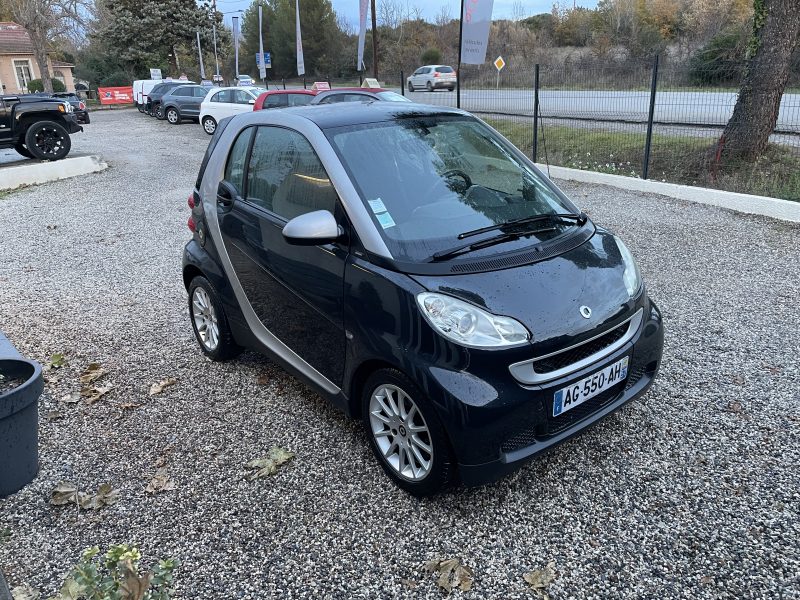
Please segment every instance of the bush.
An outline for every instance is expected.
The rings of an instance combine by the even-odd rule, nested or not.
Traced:
[[[29,82],[27,88],[29,93],[36,93],[43,92],[44,88],[43,83],[41,79],[34,79]],[[53,92],[65,92],[66,88],[64,84],[59,79],[52,78]]]
[[[436,64],[440,63],[442,59],[442,55],[441,51],[437,48],[433,47],[429,47],[422,53],[421,58],[422,64]]]
[[[743,74],[747,37],[741,28],[731,28],[723,31],[715,36],[702,48],[691,57],[689,64],[689,72],[692,83],[698,85],[738,84]]]

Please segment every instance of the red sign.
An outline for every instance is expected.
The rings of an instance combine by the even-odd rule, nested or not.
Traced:
[[[133,87],[107,87],[105,88],[98,88],[98,96],[101,104],[133,104]]]

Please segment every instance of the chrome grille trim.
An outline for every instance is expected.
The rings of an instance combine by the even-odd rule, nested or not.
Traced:
[[[623,346],[631,340],[640,328],[643,318],[643,309],[639,309],[635,314],[615,327],[608,329],[584,341],[548,354],[536,357],[510,365],[509,370],[514,378],[519,382],[526,385],[537,385],[561,378],[603,359]],[[624,336],[615,342],[595,353],[565,367],[545,373],[536,373],[534,366],[536,362],[574,349],[589,343],[607,334],[614,329],[627,325],[627,330]]]

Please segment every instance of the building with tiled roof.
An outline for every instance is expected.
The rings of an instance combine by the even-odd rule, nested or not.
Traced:
[[[41,78],[29,35],[23,27],[13,22],[0,22],[0,88],[4,94],[18,94],[27,92],[28,83],[32,80]],[[68,91],[74,91],[73,65],[63,62],[53,60],[48,56],[49,69],[52,77],[61,81]]]

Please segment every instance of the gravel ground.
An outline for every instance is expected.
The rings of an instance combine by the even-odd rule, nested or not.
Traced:
[[[370,454],[361,425],[349,421],[269,361],[251,352],[226,365],[205,360],[193,341],[180,274],[181,247],[188,238],[186,199],[208,139],[197,124],[171,126],[131,111],[95,114],[85,134],[75,135],[75,151],[100,153],[111,166],[104,172],[0,196],[0,326],[22,353],[45,363],[52,353],[63,352],[70,365],[52,373],[41,401],[40,474],[25,490],[0,501],[0,555],[0,565],[13,586],[25,582],[52,595],[85,546],[137,542],[147,559],[176,555],[184,563],[176,574],[179,599],[442,597],[422,563],[435,557],[460,557],[476,572],[473,591],[451,595],[468,598],[525,598],[532,595],[521,575],[555,560],[558,577],[549,589],[553,598],[800,598],[800,410],[798,393],[800,336],[797,314],[800,226],[654,196],[598,186],[564,184],[565,190],[599,222],[621,234],[638,258],[651,293],[662,308],[667,328],[664,364],[656,384],[646,396],[592,429],[491,487],[456,490],[431,500],[415,500],[392,486]],[[93,513],[48,505],[49,493],[61,479],[90,491],[106,481],[121,491],[119,503]],[[94,405],[61,403],[59,399],[78,388],[78,374],[92,361],[102,362],[115,389]],[[270,479],[244,481],[242,464],[265,454],[272,444],[290,448],[298,457]],[[144,493],[147,484],[163,460],[177,489],[154,495]],[[180,381],[159,395],[148,396],[149,386],[168,376]]]

